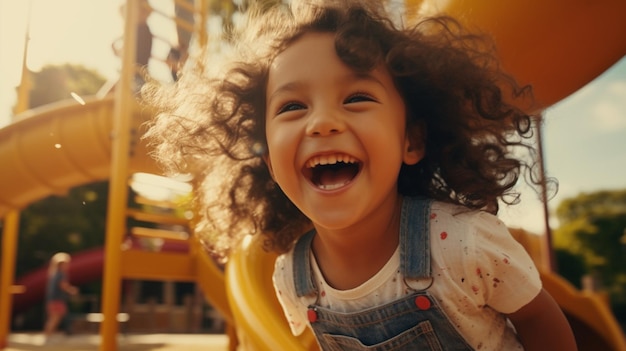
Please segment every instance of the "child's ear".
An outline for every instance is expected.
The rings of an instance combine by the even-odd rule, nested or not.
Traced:
[[[425,146],[423,134],[423,128],[415,126],[407,129],[405,144],[406,149],[405,149],[403,157],[403,162],[408,165],[415,165],[424,158],[425,152]]]

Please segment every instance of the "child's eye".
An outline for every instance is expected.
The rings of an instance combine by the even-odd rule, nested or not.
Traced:
[[[287,112],[299,110],[307,108],[302,104],[297,102],[288,102],[280,107],[277,112],[276,114],[279,114]]]
[[[368,94],[364,93],[355,93],[347,98],[344,103],[346,104],[362,102],[367,101],[376,101],[373,97]]]

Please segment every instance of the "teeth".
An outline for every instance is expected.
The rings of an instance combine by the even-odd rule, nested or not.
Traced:
[[[322,184],[318,185],[319,188],[323,190],[333,190],[342,187],[350,182],[348,181],[345,182],[340,184],[332,184],[324,185]]]
[[[339,162],[348,163],[357,163],[357,161],[354,157],[344,154],[334,154],[328,155],[316,156],[310,159],[305,165],[309,168],[313,168],[319,165],[335,164]]]

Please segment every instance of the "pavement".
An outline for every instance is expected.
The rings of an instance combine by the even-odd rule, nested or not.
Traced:
[[[126,334],[118,336],[118,351],[145,351],[149,350],[168,351],[228,351],[228,337],[223,334]],[[59,334],[52,336],[46,343],[42,333],[11,333],[8,339],[8,347],[3,351],[30,351],[34,350],[57,351],[65,350],[78,351],[98,351],[100,343],[100,334],[81,334],[68,336]]]

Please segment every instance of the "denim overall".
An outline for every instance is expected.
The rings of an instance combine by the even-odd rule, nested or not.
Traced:
[[[339,313],[315,304],[308,307],[308,317],[319,344],[324,351],[364,350],[473,350],[460,335],[438,305],[436,299],[426,291],[432,284],[430,261],[429,229],[430,201],[422,198],[411,198],[405,197],[402,204],[400,224],[400,268],[406,282],[427,279],[431,279],[431,285],[420,291],[413,289],[414,293],[400,299],[383,305],[349,313]],[[318,294],[311,267],[310,256],[311,245],[315,232],[311,230],[297,241],[294,251],[294,277],[296,292],[299,297]]]

